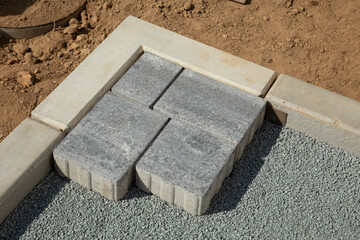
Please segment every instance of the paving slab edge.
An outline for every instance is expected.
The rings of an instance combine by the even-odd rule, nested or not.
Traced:
[[[277,72],[273,72],[264,87],[265,90],[259,93],[244,87],[241,89],[264,98],[277,108],[288,115],[287,119],[291,119],[289,116],[300,118],[312,125],[325,130],[334,129],[340,137],[342,136],[346,137],[345,141],[327,141],[326,134],[321,136],[305,129],[298,124],[292,124],[293,121],[284,122],[283,125],[305,133],[321,141],[329,143],[354,153],[360,155],[360,147],[358,143],[360,142],[360,136],[355,132],[351,131],[351,127],[347,129],[323,121],[315,114],[302,111],[300,109],[294,109],[282,103],[282,99],[271,98],[270,93],[276,81]],[[140,48],[133,49],[132,54],[128,56],[128,60],[109,78],[105,85],[100,88],[95,96],[90,99],[82,110],[75,114],[76,116],[71,122],[72,127],[82,119],[91,108],[102,96],[106,91],[110,90],[113,84],[118,80],[145,50],[149,52],[174,62],[182,66],[203,74],[214,79],[232,86],[238,87],[238,83],[233,82],[218,75],[210,73],[194,64],[189,64],[159,50],[141,44]],[[25,188],[26,193],[22,192],[17,194],[22,196],[13,202],[17,203],[5,210],[1,209],[2,213],[0,216],[0,224],[6,217],[16,206],[54,166],[51,164],[45,168],[40,164],[34,167],[33,171],[28,172],[27,179],[36,178],[34,186]],[[49,126],[54,129],[63,131],[61,140],[67,132],[71,130],[68,126],[49,118],[40,115],[33,111],[31,115],[32,119],[38,122]],[[353,146],[347,147],[346,143],[355,141]],[[142,21],[133,17],[129,17],[131,21]],[[43,158],[51,158],[51,152]],[[13,192],[22,190],[20,187],[13,190]],[[13,138],[13,132],[7,138]],[[6,154],[2,154],[2,158],[6,159]],[[57,100],[61,103],[61,98]],[[50,148],[55,148],[55,144]],[[342,95],[332,93],[339,96]],[[56,101],[52,98],[51,101]],[[89,57],[93,55],[92,53]],[[354,129],[358,131],[355,127]]]
[[[146,192],[150,192],[158,196],[165,201],[171,204],[174,204],[182,208],[190,213],[194,215],[202,215],[208,208],[212,199],[220,189],[225,178],[229,176],[232,170],[235,159],[235,153],[233,152],[229,158],[204,196],[200,196],[193,193],[187,190],[182,187],[172,184],[168,183],[158,176],[154,174],[149,173],[135,166],[135,171],[136,185],[142,190]]]

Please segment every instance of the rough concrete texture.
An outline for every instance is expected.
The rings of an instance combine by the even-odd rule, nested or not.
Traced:
[[[151,106],[173,80],[182,68],[178,65],[150,53],[145,52],[113,87],[112,92],[116,94],[121,94],[126,96],[148,106]]]
[[[112,200],[118,200],[124,196],[133,179],[134,163],[153,140],[167,121],[166,117],[147,108],[133,102],[125,98],[108,93],[103,98],[88,114],[70,133],[58,147],[54,150],[55,166],[58,172],[76,181],[81,185],[87,188],[99,192],[104,196]]]
[[[136,165],[136,181],[140,189],[150,192],[160,197],[164,200],[179,206],[183,208],[187,211],[195,215],[200,215],[204,213],[209,206],[212,198],[220,189],[223,181],[231,172],[234,160],[234,155],[235,145],[215,137],[199,129],[190,126],[180,121],[171,120],[144,155]]]
[[[260,98],[221,83],[190,70],[186,69],[180,75],[155,105],[153,108],[167,114],[174,118],[181,120],[194,125],[215,135],[223,138],[237,145],[236,155],[236,159],[239,159],[245,146],[250,142],[256,130],[261,126],[264,116],[266,102]]]
[[[0,144],[0,224],[5,218],[16,206],[38,183],[45,176],[50,172],[52,164],[51,156],[53,149],[64,136],[63,133],[34,120],[27,118]]]

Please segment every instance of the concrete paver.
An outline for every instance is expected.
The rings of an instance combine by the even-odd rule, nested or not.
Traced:
[[[235,88],[226,85],[190,70],[186,69],[179,76],[155,105],[154,109],[169,115],[172,118],[178,119],[198,127],[215,135],[223,138],[237,145],[236,159],[239,159],[245,146],[250,142],[256,130],[261,126],[264,116],[266,102],[262,99]]]
[[[183,67],[147,52],[145,52],[112,88],[112,92],[116,94],[121,94],[126,96],[148,106],[152,105],[174,79]]]
[[[225,177],[231,172],[233,166],[234,158],[235,145],[214,136],[204,131],[192,127],[185,123],[175,120],[171,120],[144,155],[136,165],[136,178],[137,184],[141,189],[152,193],[159,196],[166,201],[177,205],[189,212],[196,215],[200,215],[205,212],[209,205],[212,198],[219,190]]]
[[[54,151],[55,165],[58,172],[76,181],[81,185],[87,188],[99,192],[104,196],[112,200],[118,200],[124,196],[133,179],[134,163],[157,135],[167,121],[167,117],[129,100],[125,98],[108,93],[103,97],[80,123],[75,127],[58,147]]]

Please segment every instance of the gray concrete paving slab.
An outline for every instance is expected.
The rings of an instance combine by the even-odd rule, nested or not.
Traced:
[[[150,53],[145,52],[134,64],[120,79],[112,88],[112,92],[116,94],[120,94],[128,97],[148,106],[151,106],[170,84],[181,70],[183,68],[178,65]]]
[[[112,200],[117,200],[123,197],[126,193],[129,186],[132,182],[133,178],[134,163],[157,135],[167,121],[167,117],[159,113],[153,111],[139,104],[133,102],[125,98],[108,93],[95,106],[87,115],[70,133],[58,147],[54,151],[55,165],[58,172],[76,181],[81,185],[87,188],[99,192],[106,197]]]
[[[204,213],[210,204],[211,199],[220,189],[223,181],[231,172],[234,160],[235,145],[220,139],[204,131],[192,127],[185,123],[175,120],[171,120],[144,155],[136,165],[136,178],[137,184],[141,189],[152,193],[159,196],[166,201],[182,207],[187,211],[195,215],[200,215]]]

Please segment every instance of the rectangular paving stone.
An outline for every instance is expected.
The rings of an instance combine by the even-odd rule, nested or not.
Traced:
[[[52,152],[54,148],[64,136],[63,133],[34,120],[27,118],[0,144],[0,224],[6,217],[18,204],[38,183],[38,182],[50,172],[52,168]]]
[[[55,165],[57,171],[60,175],[64,175],[77,182],[82,186],[100,193],[107,198],[111,200],[118,200],[124,196],[134,177],[134,164],[143,152],[158,134],[168,120],[166,116],[151,110],[142,105],[138,104],[123,97],[117,96],[111,93],[107,93],[70,133],[54,151]]]
[[[211,200],[221,187],[223,181],[230,173],[233,166],[235,145],[212,135],[206,132],[182,122],[172,119],[156,139],[136,165],[136,183],[139,188],[145,191],[153,193],[169,203],[177,205],[183,208],[187,211],[195,215],[200,215],[204,213],[209,206]]]
[[[227,140],[237,145],[236,156],[236,160],[239,159],[246,145],[250,143],[256,130],[261,126],[264,117],[266,101],[262,99],[230,86],[221,83],[190,70],[186,69],[179,76],[155,105],[153,109],[168,114],[171,118],[175,118],[196,126],[215,135]]]
[[[112,88],[112,92],[116,94],[121,94],[126,96],[150,107],[171,83],[182,68],[182,67],[169,61],[147,52],[146,51]]]

